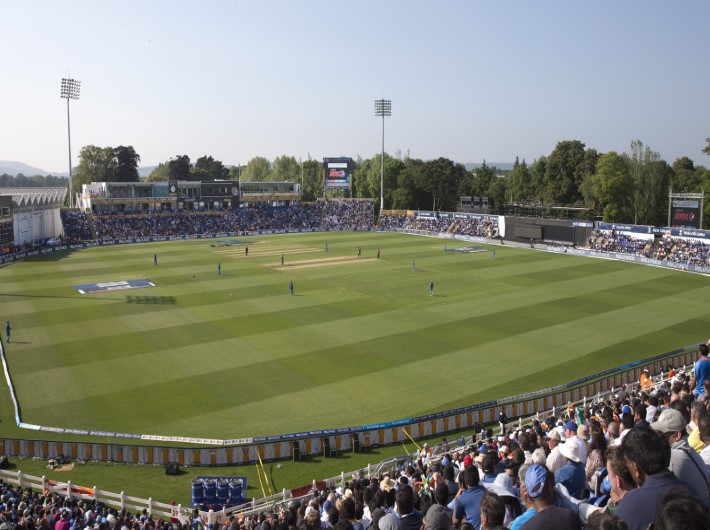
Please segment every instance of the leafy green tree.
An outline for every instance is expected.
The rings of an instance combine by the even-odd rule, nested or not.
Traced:
[[[379,207],[380,190],[381,186],[381,154],[377,154],[374,158],[361,162],[354,174],[355,184],[355,193],[357,197],[364,198],[374,198],[377,206]],[[391,157],[385,152],[384,165],[384,209],[392,209],[393,197],[397,187],[397,179],[404,165],[402,161]]]
[[[140,157],[136,152],[132,146],[119,146],[113,149],[113,153],[116,160],[115,179],[119,182],[139,182],[138,165],[140,161]]]
[[[471,191],[471,195],[476,196],[487,196],[491,184],[495,176],[493,169],[488,166],[484,160],[481,166],[480,166],[473,171],[473,187]]]
[[[492,201],[495,208],[502,212],[502,208],[505,202],[507,191],[507,180],[502,176],[496,176],[491,182],[486,194]]]
[[[245,182],[256,182],[271,181],[271,165],[267,159],[263,157],[253,157],[242,170],[241,180]]]
[[[229,170],[225,167],[221,161],[215,159],[211,156],[204,155],[196,160],[194,167],[197,171],[193,171],[193,175],[198,175],[200,176],[199,180],[223,180],[229,178]]]
[[[73,189],[80,192],[83,184],[88,184],[92,182],[108,182],[115,181],[115,175],[117,167],[117,163],[112,146],[103,148],[93,145],[87,145],[82,148],[79,155],[79,163],[73,172]]]
[[[303,177],[303,184],[302,193],[304,201],[314,201],[318,198],[323,196],[324,189],[323,174],[323,166],[320,161],[313,159],[309,159],[302,162],[301,170]]]
[[[693,161],[686,157],[681,157],[674,161],[672,166],[673,172],[673,176],[671,180],[671,184],[674,191],[683,191],[687,189],[688,192],[699,192],[701,183],[699,176],[696,172]]]
[[[396,189],[392,193],[392,203],[391,208],[396,210],[413,209],[428,209],[431,203],[431,196],[418,185],[425,179],[425,163],[421,160],[417,159],[405,158],[403,166],[398,176]]]
[[[707,155],[710,155],[710,137],[708,138],[706,138],[706,145],[703,149],[702,152]]]
[[[233,164],[231,167],[230,165],[228,172],[229,170],[228,178],[231,180],[240,180],[240,177],[244,167],[240,165],[234,166]]]
[[[516,157],[513,168],[507,178],[507,189],[508,195],[514,202],[526,200],[530,198],[531,187],[532,183],[532,176],[524,159],[520,164],[518,157]],[[501,207],[501,204],[496,205]]]
[[[585,158],[585,145],[577,140],[559,142],[548,158],[544,179],[543,199],[547,203],[563,203],[570,204],[580,201],[582,197],[579,189],[585,174],[589,170],[587,166],[588,162]]]
[[[599,199],[603,214],[603,220],[609,222],[617,222],[624,223],[633,221],[633,196],[628,192],[634,186],[628,157],[620,155],[613,151],[601,156],[597,163],[596,173],[594,177],[594,188],[595,194]]]
[[[191,163],[189,155],[177,155],[176,157],[172,158],[168,161],[168,175],[170,180],[181,180],[186,181],[191,179],[190,174]]]
[[[146,178],[146,182],[157,181],[169,181],[168,168],[168,164],[161,162],[151,172]]]
[[[428,193],[431,197],[432,210],[437,211],[455,211],[459,201],[459,183],[465,172],[463,166],[454,164],[454,161],[441,157],[435,160],[425,162],[420,180],[420,188]]]
[[[273,162],[272,166],[271,179],[275,181],[288,181],[293,182],[300,181],[301,177],[301,168],[298,162],[294,157],[284,155],[276,158]]]
[[[674,170],[660,157],[659,153],[653,151],[639,140],[631,141],[630,167],[633,183],[633,224],[654,225],[665,225],[667,221],[667,208],[668,186]]]
[[[531,184],[528,198],[533,201],[542,201],[543,199],[545,180],[545,176],[548,158],[545,155],[533,161],[530,169],[531,175]]]

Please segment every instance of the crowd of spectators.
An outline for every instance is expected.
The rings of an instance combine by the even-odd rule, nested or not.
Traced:
[[[101,506],[93,501],[62,497],[55,493],[34,491],[30,488],[22,488],[6,483],[0,478],[0,530],[7,530],[189,530],[190,524],[182,524],[176,519],[153,518],[147,510],[134,514],[129,511]],[[195,519],[190,519],[191,525]]]
[[[637,238],[627,234],[619,233],[615,231],[605,231],[597,230],[588,238],[587,247],[592,250],[602,252],[623,253],[641,256],[649,257],[653,246],[653,239],[647,239]]]
[[[636,238],[628,234],[623,234],[612,231],[595,231],[588,240],[587,248],[595,251],[621,253],[636,255],[667,262],[687,264],[706,267],[710,266],[710,245],[705,241],[696,239],[675,237],[665,235],[655,240]]]
[[[525,429],[509,430],[505,421],[499,434],[489,431],[453,444],[444,440],[433,450],[426,444],[403,465],[375,477],[355,479],[337,486],[330,483],[314,489],[310,500],[298,501],[251,516],[231,515],[219,524],[219,530],[405,530],[582,529],[646,530],[652,523],[655,530],[710,528],[710,410],[710,348],[704,343],[692,377],[668,367],[655,382],[646,369],[637,388],[623,386],[608,399],[592,398],[587,406],[570,406],[554,416],[537,419]],[[157,519],[147,512],[134,514],[84,501],[14,487],[0,482],[0,530],[184,530],[211,530],[195,510],[187,525],[173,519]]]
[[[461,440],[454,452],[444,440],[436,457],[426,443],[408,463],[378,477],[361,479],[317,491],[314,500],[263,513],[254,518],[227,522],[229,530],[323,530],[366,530],[537,529],[621,529],[646,530],[652,522],[655,529],[710,528],[710,485],[707,474],[710,469],[710,361],[707,345],[701,345],[702,357],[693,377],[666,369],[655,383],[646,370],[636,390],[624,386],[608,399],[592,399],[587,407],[569,407],[557,416],[536,420],[527,429],[487,433]]]
[[[333,230],[333,229],[356,230],[370,229],[373,227],[374,213],[374,201],[370,199],[317,199],[316,208],[321,208],[321,228]]]
[[[233,233],[242,235],[250,232],[261,231],[285,232],[299,230],[368,230],[373,227],[374,209],[374,201],[370,199],[362,200],[320,199],[314,204],[295,204],[277,207],[267,206],[220,211],[197,211],[162,212],[143,215],[129,215],[114,213],[107,215],[95,215],[93,221],[97,239],[102,240],[137,238],[156,236],[163,237],[190,235]],[[67,216],[65,230],[75,230],[76,219]]]
[[[60,213],[64,229],[64,240],[69,243],[77,243],[93,239],[87,215],[83,211],[62,209]]]
[[[493,218],[485,216],[464,216],[452,218],[448,216],[420,217],[414,215],[394,214],[380,216],[378,220],[378,228],[382,230],[414,230],[434,233],[489,238],[496,236],[497,224]]]
[[[650,256],[655,259],[677,263],[685,263],[700,266],[710,266],[710,245],[703,241],[695,239],[685,239],[668,236],[664,236],[659,239]]]

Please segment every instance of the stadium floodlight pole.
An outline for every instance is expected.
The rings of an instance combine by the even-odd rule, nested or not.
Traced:
[[[70,121],[70,107],[69,103],[70,99],[78,100],[79,98],[81,81],[70,78],[62,78],[61,87],[61,98],[66,99],[67,101],[67,115],[68,137],[69,169],[69,186],[70,208],[73,208],[73,182],[71,156],[71,144]]]
[[[375,117],[382,117],[382,143],[381,166],[381,198],[380,211],[384,210],[384,125],[386,116],[391,116],[391,100],[379,99],[381,100],[375,100]]]

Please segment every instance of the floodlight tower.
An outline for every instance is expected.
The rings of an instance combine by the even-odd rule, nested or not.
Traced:
[[[81,81],[70,78],[63,78],[61,84],[61,98],[66,99],[67,101],[67,114],[68,136],[69,169],[69,186],[70,208],[73,208],[73,182],[71,156],[71,144],[70,121],[70,107],[69,103],[70,99],[78,100],[79,98]]]
[[[384,122],[385,124],[384,118],[387,116],[391,116],[391,100],[379,99],[381,100],[375,100],[375,117],[382,117],[382,143],[381,166],[381,198],[380,211],[384,210]]]

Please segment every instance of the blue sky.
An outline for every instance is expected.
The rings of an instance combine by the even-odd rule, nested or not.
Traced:
[[[206,153],[228,164],[246,163],[251,158],[347,156],[369,158],[381,149],[381,120],[374,116],[374,99],[392,99],[392,116],[385,121],[385,151],[425,159],[443,156],[459,162],[512,162],[517,156],[529,162],[552,151],[558,141],[576,139],[600,151],[628,152],[630,142],[638,138],[670,162],[684,155],[708,167],[710,158],[700,153],[710,132],[710,76],[707,37],[710,3],[706,0],[676,2],[645,0],[580,2],[550,1],[290,0],[217,1],[83,0],[64,1],[4,1],[0,51],[3,81],[0,85],[0,160],[17,160],[50,171],[67,171],[66,102],[59,97],[61,77],[72,76],[82,81],[80,100],[71,103],[72,149],[75,165],[82,145],[133,145],[147,166],[183,153],[195,160]]]

